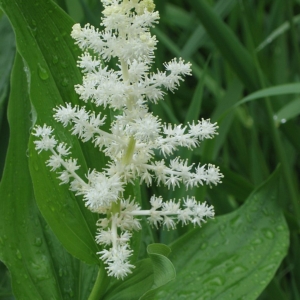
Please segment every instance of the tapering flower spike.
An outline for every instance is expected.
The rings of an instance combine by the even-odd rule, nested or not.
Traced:
[[[179,147],[197,148],[203,139],[212,139],[218,127],[216,124],[204,119],[185,126],[179,125],[165,124],[150,112],[147,105],[149,101],[155,103],[163,99],[166,90],[173,92],[178,87],[184,76],[191,75],[191,65],[180,59],[174,59],[164,65],[165,71],[150,72],[157,42],[156,37],[150,34],[150,29],[159,21],[159,13],[154,11],[155,6],[152,0],[102,0],[104,8],[102,22],[105,30],[101,31],[88,24],[83,27],[75,23],[71,34],[77,45],[85,52],[79,57],[78,65],[84,75],[82,84],[74,86],[82,102],[91,102],[98,106],[107,107],[118,111],[108,131],[103,129],[107,117],[88,110],[84,106],[79,106],[68,103],[64,106],[59,106],[54,109],[54,118],[84,142],[90,141],[109,157],[109,162],[102,171],[90,170],[83,180],[76,172],[80,167],[72,156],[69,147],[56,139],[52,128],[46,125],[35,126],[33,134],[37,137],[35,144],[37,152],[47,151],[52,154],[46,163],[52,170],[57,172],[62,184],[69,184],[71,190],[82,197],[88,209],[102,216],[97,223],[98,227],[96,242],[104,247],[98,254],[106,265],[108,275],[123,279],[134,267],[129,260],[132,253],[129,243],[133,231],[142,229],[138,217],[145,216],[150,224],[155,227],[164,226],[168,229],[174,229],[178,223],[185,225],[189,223],[200,226],[207,218],[214,218],[214,208],[204,203],[200,204],[192,197],[186,197],[178,201],[172,200],[164,202],[160,196],[152,196],[150,200],[151,210],[144,210],[132,199],[123,199],[123,192],[127,183],[131,183],[138,179],[150,186],[154,182],[173,189],[183,183],[187,189],[205,184],[214,185],[220,183],[223,176],[217,167],[211,164],[194,166],[179,157],[166,161],[167,157],[174,153]],[[119,62],[114,69],[110,68],[104,63],[115,57]],[[165,158],[157,161],[154,154],[158,150]]]

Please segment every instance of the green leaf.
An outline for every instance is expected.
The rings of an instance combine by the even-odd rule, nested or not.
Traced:
[[[144,294],[139,300],[152,300],[156,293],[160,290],[169,282],[175,279],[176,275],[175,269],[172,263],[166,256],[171,252],[170,248],[163,244],[153,244],[149,245],[147,250],[151,260],[153,268],[154,280],[151,289]]]
[[[230,28],[222,21],[208,4],[206,1],[200,0],[189,0],[190,5],[195,11],[198,17],[222,55],[228,62],[234,71],[249,90],[256,90],[260,87],[259,78],[254,62],[251,56],[244,46],[239,41]]]
[[[177,272],[176,280],[171,282],[161,291],[155,299],[256,299],[273,277],[280,263],[287,253],[289,242],[289,232],[277,198],[278,179],[279,169],[267,181],[250,195],[244,205],[234,212],[224,216],[218,217],[213,221],[209,221],[203,228],[195,229],[183,236],[172,244],[170,259],[174,264]]]
[[[6,16],[2,16],[0,22],[0,34],[1,38],[0,51],[0,75],[1,73],[0,80],[0,127],[1,127],[6,101],[9,88],[9,78],[15,54],[15,41],[14,34],[8,20]]]
[[[76,65],[76,60],[79,53],[70,36],[71,29],[73,22],[57,5],[50,1],[35,0],[21,1],[0,0],[0,4],[10,20],[15,31],[18,51],[24,59],[32,107],[31,114],[34,122],[42,125],[45,123],[52,126],[59,140],[65,142],[71,146],[73,157],[78,159],[78,163],[81,167],[80,174],[82,178],[89,168],[101,167],[103,163],[103,155],[90,145],[86,144],[81,145],[76,138],[67,131],[59,124],[55,122],[51,112],[55,106],[68,102],[78,103],[78,98],[74,90],[74,85],[81,82],[81,75]],[[49,154],[43,153],[39,156],[34,148],[31,136],[29,147],[30,169],[37,203],[44,217],[57,237],[70,253],[87,263],[100,263],[96,255],[98,247],[94,239],[97,215],[90,212],[85,206],[81,198],[75,196],[69,190],[67,185],[59,185],[56,174],[52,172],[44,165]]]
[[[171,252],[170,248],[163,244],[152,244],[148,246],[147,251],[150,258],[145,259],[138,262],[137,263],[133,273],[126,277],[125,281],[118,281],[113,285],[109,289],[102,300],[117,300],[121,299],[124,300],[141,299],[139,300],[153,299],[154,295],[169,282],[174,279],[176,275],[174,267],[170,260],[166,256]]]
[[[274,117],[276,116],[276,120],[278,120],[278,123],[284,123],[289,120],[299,115],[300,113],[300,98],[298,98],[289,103],[284,106],[276,113]]]
[[[252,93],[235,104],[234,107],[236,107],[244,103],[254,100],[267,97],[283,95],[292,94],[296,94],[300,93],[300,83],[289,83],[291,84],[287,84],[275,86],[259,90],[253,93]]]
[[[22,60],[18,54],[14,66],[11,85],[12,89],[9,105],[8,115],[11,135],[3,179],[0,186],[1,213],[0,224],[0,257],[9,269],[11,274],[13,291],[17,299],[32,299],[36,300],[51,299],[87,299],[91,289],[91,283],[95,282],[96,270],[95,266],[88,266],[72,257],[63,247],[43,219],[36,205],[28,166],[27,147],[31,122],[29,117],[31,108],[27,90],[27,81]]]
[[[290,29],[290,23],[287,21],[284,22],[284,23],[277,28],[270,34],[266,37],[264,41],[260,43],[256,50],[258,52],[265,48],[265,47],[269,45],[277,38],[282,35],[288,30]],[[300,15],[295,15],[292,20],[294,24],[298,24],[300,21]]]

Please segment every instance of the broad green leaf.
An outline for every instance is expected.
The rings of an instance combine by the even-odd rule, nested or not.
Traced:
[[[0,279],[1,277],[0,284],[0,300],[14,300],[13,294],[11,286],[11,280],[9,272],[5,265],[0,261]]]
[[[81,167],[79,175],[83,177],[89,167],[94,168],[103,166],[103,155],[88,144],[79,144],[78,140],[74,137],[59,124],[53,120],[52,113],[54,107],[65,102],[78,103],[78,98],[74,90],[74,84],[80,83],[81,76],[76,64],[78,52],[70,35],[73,22],[58,6],[51,1],[34,0],[22,1],[1,0],[0,4],[10,20],[15,31],[18,50],[25,61],[25,67],[32,106],[31,114],[34,121],[41,125],[45,123],[52,126],[58,139],[65,142],[71,146],[73,157],[78,159],[78,163]],[[76,257],[88,263],[99,263],[96,253],[98,248],[94,240],[97,216],[89,211],[85,206],[81,198],[75,196],[69,190],[67,185],[60,185],[56,175],[45,166],[45,161],[50,155],[46,153],[37,154],[31,138],[29,146],[30,170],[33,182],[36,199],[40,210],[49,225],[63,245]]]
[[[51,299],[63,300],[68,299],[87,299],[91,289],[91,285],[94,281],[97,269],[93,266],[88,266],[72,257],[62,246],[42,217],[36,205],[28,165],[27,146],[31,124],[30,115],[31,107],[27,90],[27,81],[21,57],[17,55],[13,71],[11,87],[12,87],[8,114],[11,132],[7,157],[3,179],[0,188],[1,211],[0,226],[0,257],[9,269],[11,274],[13,291],[17,299],[32,299],[36,300]]]
[[[170,282],[158,295],[155,299],[218,299],[222,300],[233,299],[256,299],[273,277],[280,263],[287,253],[289,242],[289,232],[277,198],[278,177],[279,169],[267,181],[250,195],[244,205],[232,213],[217,218],[213,221],[209,221],[203,228],[195,229],[183,236],[172,244],[170,258],[176,269],[177,275],[175,281]]]
[[[104,296],[103,300],[120,300],[118,299],[126,300],[141,299],[139,300],[153,299],[154,295],[169,282],[173,280],[176,275],[174,267],[170,260],[166,257],[170,252],[170,248],[163,244],[152,244],[148,246],[147,251],[150,258],[145,259],[138,262],[132,274],[128,276],[122,281],[118,281],[113,285],[112,285]]]
[[[9,77],[11,70],[15,53],[15,41],[14,34],[8,20],[5,15],[0,18],[0,34],[1,38],[0,49],[0,75],[1,73],[0,80],[0,127],[1,129],[2,120],[4,113],[5,104],[5,100],[7,97],[9,86]]]
[[[249,53],[239,41],[232,31],[216,14],[206,1],[200,0],[189,0],[190,5],[194,10],[209,35],[220,51],[222,55],[228,62],[232,68],[244,84],[250,91],[257,90],[260,86],[258,74],[253,60]]]
[[[0,146],[0,181],[2,175],[4,166],[6,153],[8,142],[9,130],[6,117],[7,104],[8,100],[9,90],[9,78],[12,66],[15,53],[15,40],[13,31],[6,16],[0,16],[0,35],[1,39],[0,48]]]
[[[163,289],[166,284],[171,281],[175,279],[176,275],[175,269],[171,261],[167,257],[172,250],[164,244],[153,244],[149,245],[147,250],[151,260],[153,269],[153,283],[151,289],[144,294],[139,300],[152,300],[159,290]]]
[[[146,292],[150,289],[152,285],[154,280],[153,275],[153,270],[151,260],[148,258],[143,260],[138,261],[135,265],[135,269],[133,270],[132,274],[128,275],[123,281],[116,281],[108,290],[104,296],[102,300],[120,300],[118,299],[127,300],[138,299]]]
[[[240,203],[240,201],[244,201],[249,194],[253,191],[254,187],[252,184],[239,174],[229,169],[224,166],[220,166],[220,168],[224,177],[222,180],[222,190],[227,191],[225,192],[231,195],[233,195]],[[217,199],[216,201],[216,205],[222,205],[222,203],[218,203]]]

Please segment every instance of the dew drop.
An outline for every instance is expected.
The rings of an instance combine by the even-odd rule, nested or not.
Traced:
[[[18,259],[22,259],[22,257],[21,253],[19,249],[18,250],[17,248],[16,255]]]
[[[56,55],[53,55],[52,60],[53,64],[57,64],[59,59],[58,58]]]
[[[74,291],[70,288],[68,289],[64,289],[64,292],[70,296],[72,298],[74,295]]]
[[[45,68],[43,68],[39,63],[38,65],[38,72],[39,76],[42,80],[46,80],[50,77],[49,76]]]
[[[64,78],[61,83],[63,87],[64,85],[64,87],[68,86],[69,82],[70,81],[66,78]]]
[[[33,36],[36,37],[37,33],[37,28],[35,27],[31,29],[33,30],[31,31]],[[36,46],[34,42],[33,44],[34,48]]]
[[[200,248],[200,249],[204,250],[207,246],[207,243],[203,243]]]
[[[36,238],[35,239],[34,244],[35,246],[40,247],[42,244],[42,239],[38,237]]]
[[[268,209],[267,208],[263,208],[262,210],[264,214],[264,215],[269,216],[270,213]]]
[[[36,171],[40,170],[39,169],[38,164],[34,163],[33,166]]]
[[[276,230],[279,231],[283,231],[284,230],[284,226],[280,225],[276,227]]]
[[[257,238],[255,239],[251,242],[253,245],[258,245],[262,243],[262,240],[259,238]]]
[[[223,277],[219,276],[214,276],[216,277],[211,277],[203,281],[203,284],[204,282],[206,286],[220,286],[224,285],[224,283],[225,281]]]
[[[233,273],[235,274],[245,272],[247,269],[243,266],[239,265],[236,265],[232,266],[232,267],[228,269],[228,273]]]
[[[269,239],[273,239],[274,235],[272,231],[268,229],[264,230],[263,229],[264,236]]]
[[[59,277],[62,277],[63,275],[63,270],[60,268],[58,273]]]
[[[66,61],[62,61],[61,64],[61,65],[63,68],[67,68],[68,66],[67,62]]]

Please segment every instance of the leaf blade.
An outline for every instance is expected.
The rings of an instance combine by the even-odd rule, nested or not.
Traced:
[[[238,299],[244,296],[248,299],[256,299],[273,276],[282,259],[286,255],[288,246],[288,228],[275,198],[277,185],[278,170],[269,180],[253,192],[248,198],[247,202],[239,209],[227,215],[216,218],[214,222],[210,222],[201,229],[195,229],[170,245],[172,250],[170,259],[174,264],[178,273],[175,281],[168,284],[164,291],[159,293],[155,299],[165,299],[166,295],[173,299],[180,299],[180,296],[201,299]],[[199,288],[202,292],[199,298]]]

